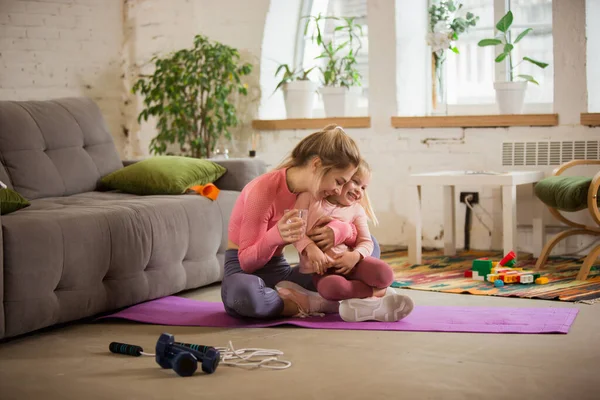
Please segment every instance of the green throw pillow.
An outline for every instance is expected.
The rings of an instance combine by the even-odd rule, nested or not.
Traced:
[[[23,208],[30,206],[30,202],[15,191],[7,188],[5,189],[0,189],[0,214],[5,215],[16,211]]]
[[[552,176],[544,179],[537,183],[535,187],[535,193],[538,198],[548,206],[564,211],[571,212],[582,210],[587,208],[587,201],[588,191],[593,178],[580,176]]]
[[[138,162],[118,170],[103,177],[101,183],[108,188],[132,194],[143,195],[166,195],[183,194],[192,186],[212,183],[218,179],[226,172],[225,168],[218,164],[208,160],[179,156],[156,156]]]

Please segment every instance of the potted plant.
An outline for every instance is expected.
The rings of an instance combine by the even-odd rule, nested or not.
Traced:
[[[280,64],[275,73],[275,77],[279,75],[281,71],[284,71],[282,79],[278,84],[275,90],[282,88],[284,96],[287,118],[312,118],[315,94],[318,88],[318,84],[308,79],[308,75],[315,67],[305,70],[301,69],[297,70],[291,70],[287,64]]]
[[[496,100],[501,114],[518,114],[522,112],[526,89],[528,82],[535,84],[540,84],[530,75],[519,74],[515,76],[514,70],[522,63],[526,61],[535,65],[543,69],[547,67],[547,63],[534,60],[528,57],[523,57],[517,64],[513,66],[512,51],[517,43],[518,43],[534,29],[528,28],[521,32],[513,42],[511,42],[509,29],[513,21],[513,15],[512,11],[508,11],[499,21],[495,26],[500,32],[494,39],[483,39],[477,44],[482,47],[487,46],[503,46],[503,52],[495,58],[495,63],[508,62],[508,81],[500,82],[494,82],[494,86],[496,93]]]
[[[241,82],[241,77],[251,74],[252,64],[241,62],[238,50],[218,42],[212,42],[206,36],[198,35],[194,37],[194,47],[190,49],[183,49],[161,58],[157,56],[150,60],[156,65],[153,75],[141,76],[132,89],[133,94],[139,92],[144,98],[143,103],[145,107],[138,116],[138,122],[147,121],[149,117],[156,117],[158,133],[151,141],[150,146],[151,153],[159,155],[167,153],[168,146],[177,143],[181,155],[202,158],[211,156],[218,140],[224,135],[227,139],[231,139],[229,128],[237,125],[236,109],[230,97],[234,95],[247,95],[247,85]]]
[[[361,48],[362,26],[355,22],[356,17],[348,17],[340,18],[332,16],[324,16],[320,14],[316,16],[308,16],[304,32],[306,36],[310,25],[314,24],[315,28],[311,38],[323,49],[322,53],[314,59],[323,59],[325,66],[319,66],[322,76],[322,86],[319,90],[323,99],[326,117],[336,117],[352,115],[356,115],[359,97],[362,92],[360,85],[361,76],[357,69],[357,62],[356,58]],[[343,21],[333,29],[334,35],[330,40],[324,40],[320,25],[323,20]],[[340,37],[335,38],[336,32]]]
[[[431,105],[433,114],[446,114],[447,100],[447,96],[445,84],[446,83],[444,63],[446,59],[446,50],[450,50],[458,55],[460,50],[452,43],[459,40],[459,35],[467,32],[470,27],[475,27],[479,19],[479,17],[470,12],[463,14],[461,12],[463,4],[453,0],[443,0],[437,4],[433,4],[428,8],[429,20],[429,31],[426,37],[426,42],[430,46],[432,55],[431,66],[432,98]]]

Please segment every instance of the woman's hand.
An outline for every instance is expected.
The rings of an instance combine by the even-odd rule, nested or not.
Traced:
[[[299,240],[304,235],[305,229],[305,223],[299,216],[299,212],[297,209],[293,209],[284,214],[277,224],[279,232],[281,237],[285,243],[293,243]]]
[[[325,252],[333,247],[335,242],[334,231],[326,225],[334,219],[330,217],[326,216],[318,219],[312,229],[308,233],[307,231],[307,236],[317,245],[322,252]]]

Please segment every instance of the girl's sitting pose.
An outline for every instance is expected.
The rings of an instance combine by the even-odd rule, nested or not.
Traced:
[[[393,281],[393,273],[391,267],[382,260],[372,257],[373,245],[367,222],[368,216],[376,225],[377,221],[372,209],[366,190],[371,178],[370,166],[363,160],[349,182],[344,185],[339,195],[332,195],[319,200],[307,192],[298,196],[295,209],[308,209],[307,229],[311,229],[319,219],[327,216],[352,224],[356,229],[356,243],[353,249],[342,243],[324,252],[309,238],[305,236],[294,244],[300,254],[300,273],[313,273],[313,280],[318,292],[326,300],[341,301],[339,312],[344,321],[363,321],[368,320],[397,321],[407,316],[413,310],[413,301],[407,296],[401,295],[389,287]],[[308,301],[310,293],[295,283],[284,281],[275,286],[282,297],[297,301],[301,304]]]

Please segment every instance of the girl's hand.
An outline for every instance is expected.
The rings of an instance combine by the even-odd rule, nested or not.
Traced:
[[[334,256],[336,272],[340,274],[345,275],[349,274],[359,261],[360,261],[361,255],[356,251],[348,251]]]
[[[326,255],[314,244],[310,244],[305,248],[306,255],[310,264],[313,268],[315,274],[323,275],[329,266],[329,261]]]
[[[305,227],[305,223],[299,216],[299,212],[296,208],[285,213],[282,217],[277,224],[279,232],[281,237],[285,243],[293,243],[299,240],[304,235]]]

